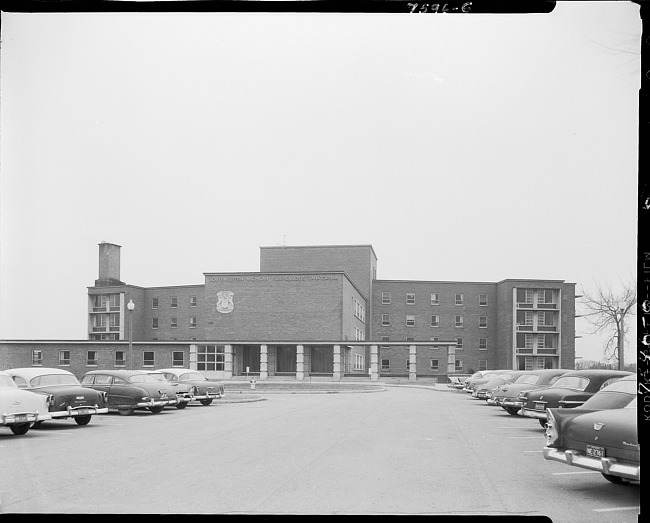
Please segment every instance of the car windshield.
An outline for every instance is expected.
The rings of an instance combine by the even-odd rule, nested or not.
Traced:
[[[138,374],[128,377],[128,381],[131,383],[155,383],[158,381],[150,375],[148,374]]]
[[[38,387],[58,385],[81,385],[77,379],[74,375],[64,374],[49,374],[35,377],[30,380],[30,387]]]
[[[0,375],[0,387],[3,388],[18,388],[14,381],[8,376],[4,375]]]
[[[182,380],[199,380],[203,381],[207,379],[201,374],[197,372],[191,372],[189,373],[185,373],[180,376],[181,381]]]
[[[582,391],[586,389],[588,385],[590,380],[588,378],[576,376],[563,376],[556,381],[553,385],[553,387],[560,388],[567,388]]]
[[[514,383],[521,384],[536,384],[539,380],[540,376],[536,375],[523,375],[519,376]]]

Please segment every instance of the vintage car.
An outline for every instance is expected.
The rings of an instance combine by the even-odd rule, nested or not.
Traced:
[[[224,387],[221,382],[208,379],[199,372],[182,368],[168,368],[158,370],[163,373],[168,380],[174,383],[177,382],[188,384],[194,386],[193,399],[197,400],[203,405],[210,405],[214,399],[222,398],[224,394]]]
[[[471,396],[480,399],[488,399],[491,395],[493,390],[502,385],[508,383],[512,383],[516,379],[527,371],[508,371],[501,373],[485,382],[474,386],[474,389]]]
[[[117,410],[120,415],[132,415],[135,409],[146,409],[153,413],[160,413],[166,405],[177,405],[176,393],[172,387],[155,379],[145,371],[115,370],[95,370],[85,374],[81,380],[81,385],[107,394],[107,407],[112,410]]]
[[[501,373],[508,372],[509,369],[501,369],[499,370],[494,370],[480,371],[481,373],[480,375],[478,372],[473,375],[469,379],[465,381],[465,386],[462,390],[468,393],[472,393],[476,385],[487,382],[490,379],[495,377]]]
[[[48,395],[38,394],[23,390],[20,390],[12,379],[6,372],[0,371],[0,425],[9,427],[12,432],[16,435],[21,435],[26,434],[34,423],[52,419],[48,411],[52,397]]]
[[[194,387],[185,383],[175,382],[169,381],[162,372],[155,370],[146,372],[157,380],[170,386],[174,389],[178,403],[176,405],[176,409],[184,409],[193,398],[194,396]]]
[[[511,415],[515,416],[524,404],[517,398],[521,392],[531,390],[549,387],[561,376],[572,370],[566,369],[536,369],[528,372],[518,377],[514,382],[502,385],[493,391],[491,396],[487,401],[488,403],[498,405],[504,409]]]
[[[600,369],[591,369],[568,372],[556,380],[551,387],[523,392],[518,397],[523,403],[518,415],[538,419],[541,426],[545,428],[548,408],[575,408],[580,406],[598,391],[617,380],[632,373],[624,371]]]
[[[448,388],[453,388],[457,390],[462,390],[465,386],[465,381],[475,375],[463,374],[451,374],[447,376],[448,383],[447,384]]]
[[[610,483],[640,482],[640,449],[637,426],[637,379],[622,378],[596,394],[579,408],[571,409],[549,409],[546,430],[546,445],[542,451],[545,459],[600,472]],[[615,407],[608,408],[609,404]]]
[[[10,369],[6,371],[19,388],[40,394],[52,396],[52,401],[49,407],[49,412],[53,420],[72,418],[78,425],[83,426],[89,423],[93,415],[107,413],[105,394],[82,387],[75,375],[65,369],[40,367]],[[35,425],[38,427],[40,421]]]

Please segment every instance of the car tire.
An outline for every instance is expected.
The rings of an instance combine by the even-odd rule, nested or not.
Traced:
[[[207,398],[209,399],[204,399],[200,400],[200,403],[205,406],[207,406],[211,404],[213,400],[212,398]]]
[[[178,403],[176,406],[177,409],[182,409],[186,408],[189,402],[181,402],[183,403]]]
[[[539,422],[542,428],[546,429],[547,420],[545,419],[538,419]]]
[[[74,417],[76,423],[80,426],[84,426],[88,424],[90,422],[92,415],[84,415],[82,416],[78,416]]]
[[[129,416],[133,414],[135,409],[133,408],[118,408],[118,413],[123,416]]]
[[[517,416],[518,414],[518,409],[514,408],[506,408],[507,413],[513,416]]]
[[[622,484],[627,482],[622,478],[621,477],[603,473],[601,473],[606,480],[612,483],[617,484]]]
[[[16,435],[23,435],[27,433],[30,427],[30,423],[22,423],[20,424],[14,424],[10,426],[11,431]]]
[[[164,407],[165,406],[157,406],[155,407],[148,407],[148,410],[153,413],[156,414],[157,414],[163,411]]]

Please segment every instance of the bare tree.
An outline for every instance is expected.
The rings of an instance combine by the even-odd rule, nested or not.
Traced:
[[[624,321],[627,315],[634,315],[636,311],[634,307],[637,301],[637,294],[636,277],[630,283],[626,284],[619,290],[615,292],[608,284],[605,288],[597,282],[593,292],[587,292],[582,287],[582,309],[578,316],[584,317],[593,327],[592,334],[601,332],[607,335],[604,350],[606,360],[618,360],[618,370],[625,370],[624,355],[624,344],[625,336],[628,331],[628,324]]]

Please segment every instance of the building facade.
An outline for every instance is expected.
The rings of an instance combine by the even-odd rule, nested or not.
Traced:
[[[88,341],[70,343],[69,350],[55,342],[32,348],[30,355],[24,341],[6,349],[8,354],[21,354],[21,366],[33,365],[47,357],[58,365],[72,365],[76,374],[82,374],[95,364],[102,368],[188,366],[221,378],[253,375],[264,379],[275,376],[307,377],[328,376],[337,379],[347,376],[396,376],[444,378],[450,372],[465,373],[491,368],[574,368],[575,351],[575,284],[557,280],[505,280],[498,282],[472,282],[377,280],[377,258],[371,245],[260,247],[260,272],[204,273],[203,285],[142,287],[121,282],[120,269],[121,245],[104,242],[99,244],[99,274],[94,286],[88,287]]]

